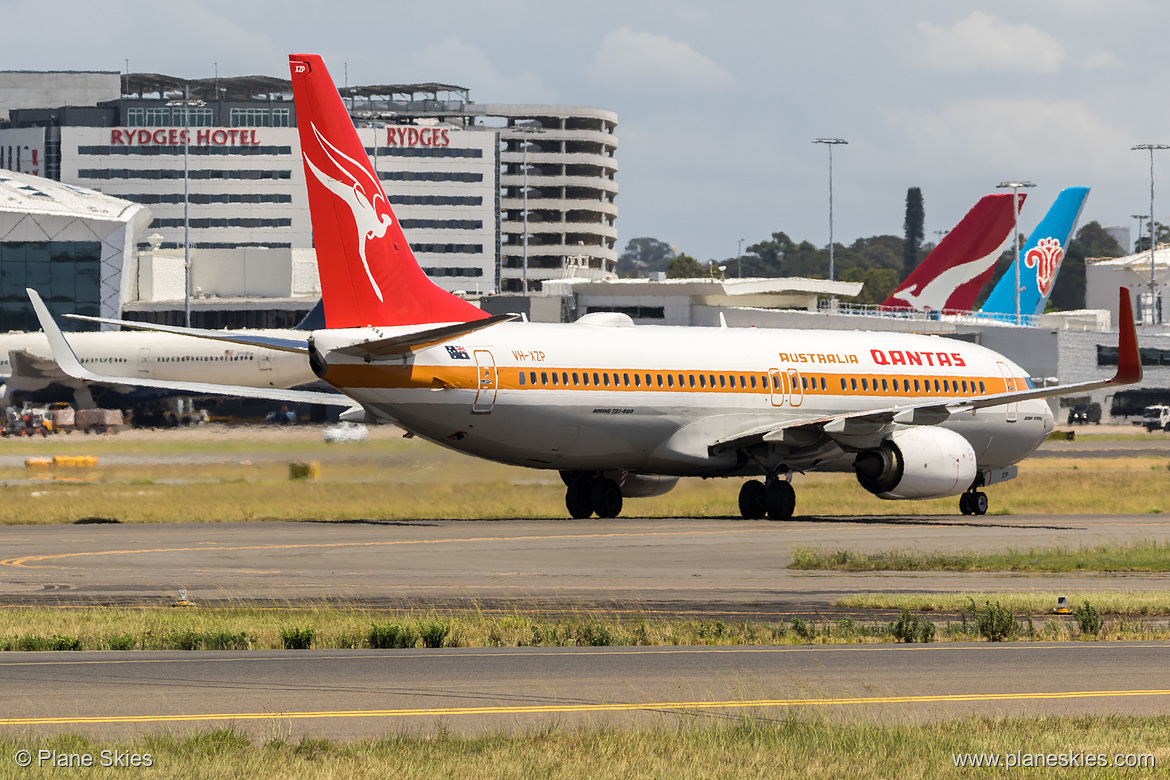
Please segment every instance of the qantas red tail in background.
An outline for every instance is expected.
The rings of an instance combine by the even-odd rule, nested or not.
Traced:
[[[462,323],[487,317],[482,310],[436,286],[425,274],[416,261],[353,126],[352,121],[320,56],[296,53],[290,56],[290,69],[316,249],[327,327],[404,326],[438,323]]]
[[[881,306],[891,309],[970,311],[981,289],[989,281],[998,258],[1012,231],[1016,216],[1012,208],[1012,194],[1003,193],[984,196],[942,240]],[[1022,207],[1026,194],[1020,193],[1018,206]]]

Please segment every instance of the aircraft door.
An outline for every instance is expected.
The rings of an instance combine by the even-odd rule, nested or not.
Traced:
[[[149,375],[151,372],[150,347],[140,347],[138,353],[138,360],[137,369],[139,374],[144,375]]]
[[[803,391],[800,373],[796,369],[788,368],[786,378],[790,389],[789,401],[791,406],[798,407],[802,404],[803,398]]]
[[[477,369],[477,390],[472,409],[473,413],[490,413],[494,406],[498,388],[498,373],[492,353],[487,350],[475,350],[474,355]]]
[[[998,366],[1005,380],[1007,392],[1011,392],[1022,389],[1018,379],[1011,374],[1008,368],[1004,363],[1000,362]],[[1018,411],[1018,402],[1006,404],[1006,421],[1012,423],[1017,421]]]
[[[785,399],[784,376],[777,368],[769,369],[769,376],[768,380],[771,391],[771,404],[776,407],[783,406]]]

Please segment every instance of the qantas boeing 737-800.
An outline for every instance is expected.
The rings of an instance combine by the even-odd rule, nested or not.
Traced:
[[[1015,477],[1015,464],[1030,454],[1054,427],[1045,397],[1140,381],[1141,370],[1128,294],[1122,290],[1118,372],[1110,381],[1035,389],[1021,368],[996,352],[969,343],[915,334],[830,331],[637,326],[620,314],[587,315],[573,324],[535,324],[486,313],[432,284],[416,262],[320,56],[291,55],[290,67],[327,323],[304,340],[265,340],[264,345],[306,353],[315,374],[360,404],[367,420],[395,422],[413,434],[461,452],[519,466],[558,470],[567,485],[566,506],[573,517],[616,517],[625,497],[664,494],[681,476],[744,477],[738,507],[745,518],[790,519],[795,507],[792,475],[812,471],[853,472],[864,489],[889,500],[959,496],[963,513],[982,514],[988,509],[983,487]],[[33,298],[58,360],[66,371],[78,371],[67,343],[38,299]]]

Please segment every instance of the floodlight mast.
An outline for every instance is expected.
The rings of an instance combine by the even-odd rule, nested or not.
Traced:
[[[832,149],[834,145],[844,145],[849,142],[840,138],[817,138],[812,141],[813,143],[824,144],[828,145],[829,180],[829,281],[835,281],[833,234],[833,180]]]
[[[1020,242],[1019,221],[1020,204],[1019,199],[1019,189],[1035,187],[1035,183],[1024,181],[1006,181],[999,184],[996,188],[1011,188],[1013,192],[1013,204],[1015,223],[1013,242],[1013,261],[1015,288],[1014,296],[1015,308],[1015,324],[1020,326],[1022,319],[1020,293],[1021,293],[1020,259],[1019,254],[1021,250]]]
[[[1150,275],[1149,288],[1150,324],[1154,325],[1158,324],[1158,313],[1156,305],[1155,264],[1155,234],[1156,222],[1154,208],[1154,151],[1170,149],[1170,145],[1162,144],[1140,144],[1131,146],[1131,150],[1148,150],[1150,159],[1150,208],[1148,217],[1150,236]]]

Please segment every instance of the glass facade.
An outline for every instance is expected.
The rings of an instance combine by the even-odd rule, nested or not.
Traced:
[[[37,331],[40,327],[25,291],[26,286],[38,291],[55,317],[69,312],[100,317],[101,242],[43,242],[0,242],[0,331]],[[70,330],[96,330],[98,325],[67,320],[59,320],[63,328]]]

